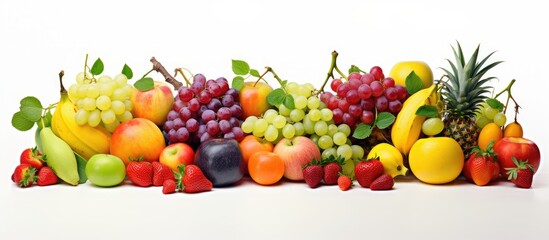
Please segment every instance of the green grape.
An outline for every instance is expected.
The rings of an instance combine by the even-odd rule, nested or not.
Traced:
[[[321,118],[322,120],[327,122],[333,119],[333,113],[330,109],[326,108],[324,108],[320,110],[321,114]]]
[[[125,84],[127,85],[123,85],[122,90],[124,95],[124,99],[128,99],[131,95],[132,91],[134,90],[133,86],[129,84]]]
[[[268,126],[269,126],[268,122],[264,119],[263,119],[259,118],[261,119],[256,120],[254,124],[254,131],[257,130],[259,132],[265,132]]]
[[[310,96],[307,100],[307,106],[309,109],[310,110],[315,109],[319,109],[320,105],[320,101],[321,102],[319,98],[315,96]]]
[[[346,144],[347,138],[347,137],[344,133],[340,132],[337,132],[337,133],[333,135],[333,141],[336,145],[340,146]]]
[[[76,88],[76,98],[81,99],[85,98],[87,94],[87,92],[88,84],[80,84],[78,88],[77,90]]]
[[[241,124],[241,128],[244,133],[248,133],[247,134],[252,132],[254,128],[254,122],[253,122],[250,120],[247,119]]]
[[[133,107],[133,105],[131,101],[129,100],[124,100],[124,103],[126,111],[132,111]]]
[[[82,84],[84,83],[85,75],[84,77],[84,72],[81,72],[77,74],[76,77],[76,81],[78,84]],[[89,77],[89,73],[85,73],[88,75]]]
[[[89,98],[84,98],[82,104],[83,109],[84,109],[88,111],[92,111],[97,108],[96,107],[95,99]]]
[[[505,114],[504,114],[500,112],[495,115],[493,120],[495,124],[501,127],[503,127],[504,126],[506,122],[506,118]]]
[[[282,133],[284,137],[290,139],[294,137],[296,132],[294,125],[290,124],[286,124],[282,129]]]
[[[264,136],[266,140],[270,142],[274,142],[278,137],[278,131],[273,125],[269,124],[265,131]]]
[[[364,156],[364,150],[361,146],[357,145],[351,145],[352,153],[352,159],[356,159],[359,160],[363,158]]]
[[[305,131],[306,134],[314,134],[314,127],[315,123],[314,122],[310,120],[308,116],[305,116],[303,120],[303,127]]]
[[[287,122],[285,117],[280,115],[278,115],[274,117],[272,124],[278,129],[279,129],[283,128],[286,124]]]
[[[70,86],[68,91],[69,95],[70,96],[74,98],[78,97],[77,96],[77,93],[79,86],[78,84],[74,84]]]
[[[306,83],[302,85],[302,86],[306,87],[310,92],[311,90],[311,92],[315,90],[315,88],[313,84],[311,83]]]
[[[321,115],[320,110],[316,109],[313,109],[308,112],[308,115],[311,120],[316,122],[317,121],[321,120]]]
[[[303,110],[301,109],[292,109],[289,116],[292,122],[299,122],[303,120],[305,116],[305,114]]]
[[[120,73],[115,76],[114,81],[119,86],[125,86],[127,83],[128,79],[124,74]]]
[[[317,144],[320,137],[317,135],[316,134],[312,134],[309,138],[316,144],[319,145]]]
[[[112,109],[108,109],[108,110],[101,111],[101,118],[102,122],[106,124],[110,124],[114,122],[116,120],[116,116],[113,110]]]
[[[76,105],[78,109],[83,109],[83,101],[84,103],[83,99],[79,99],[76,101]]]
[[[347,159],[346,161],[345,159],[343,166],[342,164],[342,169],[343,175],[345,175],[351,178],[352,179],[354,179],[355,175],[354,171],[355,167],[355,162],[352,160],[354,159]]]
[[[98,126],[101,121],[101,114],[100,110],[96,109],[89,113],[88,120],[88,125],[94,127]]]
[[[122,88],[118,88],[114,90],[111,96],[111,99],[114,100],[119,100],[121,101],[126,100],[126,96],[124,90]]]
[[[342,156],[345,160],[348,160],[352,158],[352,149],[349,145],[345,144],[346,145],[342,145],[337,148],[337,154],[338,156]]]
[[[319,121],[315,123],[314,128],[315,133],[320,136],[326,135],[328,132],[328,126],[326,122],[323,121]]]
[[[319,109],[323,109],[327,108],[327,105],[323,102],[321,100],[319,107]]]
[[[336,148],[330,147],[332,148],[328,148],[323,151],[322,151],[321,155],[322,159],[325,159],[330,157],[331,156],[335,156],[333,157],[337,156],[337,152]]]
[[[108,109],[111,108],[111,101],[109,97],[105,96],[99,96],[95,101],[95,106],[96,104],[97,108],[103,111]],[[117,101],[119,100],[114,100]]]
[[[263,137],[264,137],[264,133],[265,133],[264,131],[260,131],[255,128],[254,129],[252,132],[253,135],[260,138]]]
[[[297,83],[293,82],[288,82],[285,87],[287,92],[291,94],[297,94],[297,89],[299,86]]]
[[[484,128],[488,123],[493,122],[487,118],[483,115],[482,115],[476,118],[477,127],[478,126],[480,128]]]
[[[97,79],[98,84],[99,83],[110,82],[114,80],[109,76],[107,75],[103,75],[101,76]]]
[[[339,131],[338,127],[334,124],[329,124],[328,127],[328,134],[330,137],[334,137],[332,136]]]
[[[114,131],[116,128],[120,123],[117,118],[116,120],[109,124],[103,123],[104,127],[110,132],[114,132]]]
[[[303,85],[299,85],[297,89],[297,93],[296,94],[300,96],[303,96],[307,98],[311,96],[312,92],[309,88]]]
[[[117,115],[116,116],[116,117],[119,121],[123,123],[128,121],[132,119],[133,117],[131,113],[132,112],[130,112],[126,109],[123,114]]]
[[[81,126],[86,124],[88,123],[89,113],[89,112],[83,109],[79,109],[76,113],[75,118],[76,123]]]
[[[443,121],[439,118],[430,118],[423,122],[422,127],[422,131],[425,135],[430,136],[434,136],[438,134],[443,131],[444,127],[444,125]]]
[[[290,116],[291,109],[287,108],[284,104],[280,104],[279,108],[278,106],[279,112],[279,114],[286,117]]]
[[[304,109],[307,105],[307,98],[303,96],[299,96],[299,95],[294,98],[294,104],[296,109]]]
[[[295,136],[300,136],[304,135],[305,131],[304,128],[303,123],[299,122],[297,122],[293,124],[295,131]]]
[[[484,114],[489,120],[493,120],[495,115],[499,112],[497,109],[494,109],[490,107],[488,107],[484,109]]]
[[[87,91],[86,96],[90,98],[94,98],[94,99],[98,97],[99,95],[99,89],[97,85],[98,84],[90,84],[88,87]]]
[[[344,133],[346,137],[350,136],[351,132],[351,128],[346,124],[340,124],[338,127],[339,132],[340,132]]]
[[[272,123],[273,119],[278,115],[278,112],[276,110],[272,109],[268,109],[263,115],[263,119],[265,119],[268,123]]]
[[[108,96],[110,97],[113,93],[115,89],[115,84],[113,83],[108,82],[106,83],[98,83],[98,86],[100,95],[104,96]]]
[[[333,141],[331,137],[327,135],[324,135],[320,137],[317,142],[318,146],[322,149],[327,149],[332,147],[333,145]]]
[[[116,100],[111,102],[111,108],[114,112],[114,113],[118,115],[118,114],[122,114],[126,109],[125,104],[122,102],[118,100]],[[99,100],[96,100],[96,104],[97,106],[97,101]],[[109,100],[110,102],[110,99]]]

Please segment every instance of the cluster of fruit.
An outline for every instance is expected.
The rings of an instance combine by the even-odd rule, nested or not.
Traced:
[[[12,181],[17,184],[21,187],[30,187],[35,183],[39,186],[46,186],[55,184],[59,181],[57,177],[51,168],[44,166],[44,156],[35,148],[28,148],[23,151],[20,157],[20,164],[15,168],[14,172],[11,177]]]

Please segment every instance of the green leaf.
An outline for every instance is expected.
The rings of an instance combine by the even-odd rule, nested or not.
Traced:
[[[134,83],[134,87],[141,91],[146,91],[150,90],[154,88],[154,82],[152,78],[150,78],[146,77],[148,78],[143,78],[139,80]]]
[[[43,121],[40,121],[42,120],[37,121],[38,126],[40,129],[46,127],[51,127],[52,115],[50,110],[48,110],[46,114],[43,118]]]
[[[121,73],[125,75],[128,79],[131,79],[133,76],[133,72],[131,68],[126,64],[124,64],[123,68]]]
[[[27,106],[39,108],[43,108],[41,103],[40,100],[35,97],[31,96],[27,96],[20,101],[20,105],[23,106]]]
[[[371,125],[363,124],[365,123],[360,123],[356,128],[352,136],[357,139],[364,139],[370,136],[372,132],[373,127]]]
[[[500,112],[502,112],[505,105],[496,99],[494,98],[490,98],[486,100],[486,102],[491,108],[496,109]]]
[[[416,111],[416,115],[431,118],[438,117],[438,111],[437,107],[430,105],[423,105]]]
[[[259,70],[254,69],[250,69],[250,75],[254,76],[255,77],[260,77],[260,75],[258,71]]]
[[[94,63],[92,66],[91,70],[90,68],[90,73],[92,73],[94,75],[99,75],[103,72],[104,68],[104,65],[100,58],[98,58]]]
[[[295,104],[294,99],[292,95],[289,94],[285,96],[284,101],[284,105],[289,109],[295,109]]]
[[[77,168],[79,176],[79,183],[82,184],[86,182],[87,180],[87,176],[85,172],[85,170],[87,162],[83,157],[78,154],[79,153],[74,152],[77,162]]]
[[[16,112],[12,117],[12,118],[11,122],[13,127],[20,131],[27,131],[31,129],[34,125],[34,122],[29,120],[23,116],[24,115],[20,112]]]
[[[382,112],[377,115],[376,124],[376,126],[380,129],[384,129],[392,125],[396,119],[394,115],[388,112]]]
[[[232,85],[231,83],[232,88],[234,88],[239,91],[241,91],[244,85],[244,78],[241,76],[237,76],[233,78]]]
[[[423,85],[422,81],[421,80],[413,70],[407,77],[405,82],[407,91],[411,95],[422,89]]]
[[[270,105],[275,106],[281,104],[285,101],[286,95],[286,93],[281,88],[277,88],[269,93],[267,96],[267,101]],[[289,107],[288,105],[287,107]]]
[[[20,113],[21,113],[23,117],[32,122],[37,122],[40,120],[42,112],[42,108],[33,106],[21,106],[20,109]]]
[[[249,73],[250,71],[250,69],[249,64],[242,60],[234,60],[233,58],[232,63],[232,68],[233,72],[237,75],[245,75]]]
[[[288,80],[283,80],[281,83],[281,87],[284,88],[285,88],[288,82]]]
[[[358,72],[359,74],[361,70],[360,69],[360,68],[355,65],[352,65],[348,71],[349,75],[350,74],[354,72]]]

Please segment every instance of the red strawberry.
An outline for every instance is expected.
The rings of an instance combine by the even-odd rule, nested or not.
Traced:
[[[489,168],[491,169],[492,175],[492,181],[497,180],[500,176],[500,166],[498,161],[496,160],[494,161],[488,161]]]
[[[153,171],[153,178],[152,182],[153,186],[163,186],[164,182],[169,179],[174,180],[175,180],[174,175],[171,169],[167,166],[159,162],[155,161],[152,163]]]
[[[342,191],[346,191],[346,190],[350,189],[351,185],[352,185],[352,181],[348,176],[342,175],[338,177],[337,183],[339,187]]]
[[[201,192],[208,191],[212,190],[213,186],[211,182],[205,176],[199,167],[195,165],[191,164],[186,166],[182,165],[178,167],[179,172],[174,173],[177,184],[177,188],[187,193],[196,193]]]
[[[488,184],[494,177],[495,157],[496,155],[492,147],[494,143],[492,140],[485,150],[481,150],[477,147],[474,148],[472,154],[466,164],[464,174],[469,180],[474,182],[477,186],[484,186]]]
[[[37,185],[42,186],[46,186],[55,184],[58,182],[58,178],[55,174],[52,169],[46,166],[44,166],[39,170],[38,175]]]
[[[323,179],[325,184],[329,185],[333,185],[337,184],[339,174],[342,170],[341,164],[342,166],[344,163],[344,158],[340,157],[334,158],[336,157],[331,156],[330,158],[326,160],[324,167],[323,166],[324,175]]]
[[[394,181],[391,175],[387,174],[384,173],[373,181],[370,186],[370,189],[373,190],[389,190],[393,188],[394,182]]]
[[[369,160],[359,162],[355,167],[355,177],[358,182],[362,187],[369,188],[373,181],[377,178],[383,174],[384,170],[382,163],[380,162],[378,158],[368,159]]]
[[[15,169],[13,175],[13,179],[16,184],[21,187],[28,187],[32,185],[36,180],[37,178],[36,173],[36,169],[30,165],[28,164],[19,164]]]
[[[28,148],[24,150],[21,154],[20,159],[20,163],[23,164],[28,164],[38,170],[44,166],[44,164],[45,156],[40,153],[36,147],[33,148]]]
[[[533,181],[534,169],[532,165],[528,164],[528,161],[520,161],[513,157],[512,159],[516,166],[516,168],[504,168],[506,169],[509,176],[508,180],[512,181],[516,186],[523,188],[530,188],[532,184]]]
[[[175,181],[172,179],[168,179],[163,182],[163,188],[162,190],[163,194],[168,194],[176,192],[177,185]]]
[[[323,168],[320,164],[320,162],[315,159],[312,160],[312,161],[304,166],[303,167],[303,176],[306,183],[307,183],[310,188],[315,188],[319,186],[324,176],[324,172]]]
[[[147,187],[152,185],[153,169],[152,165],[148,162],[144,162],[139,160],[135,161],[133,161],[129,163],[126,167],[126,173],[128,177],[129,180],[134,184],[143,187]]]

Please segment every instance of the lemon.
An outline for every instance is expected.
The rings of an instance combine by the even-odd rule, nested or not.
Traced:
[[[461,147],[454,139],[446,137],[432,137],[420,139],[413,144],[408,156],[410,168],[414,175],[420,180],[426,183],[435,184],[443,184],[448,183],[456,179],[460,174],[463,168],[464,162],[464,156]]]
[[[420,78],[423,84],[423,88],[427,88],[433,84],[433,74],[431,69],[425,62],[419,61],[402,61],[404,62],[399,62],[394,65],[390,72],[389,76],[395,80],[395,84],[400,84],[398,85],[406,86],[406,79],[409,74],[414,71],[416,75]]]
[[[379,159],[383,165],[384,169],[384,173],[390,174],[393,178],[400,175],[405,176],[408,169],[403,165],[403,157],[399,150],[395,147],[389,144],[385,143],[380,143],[373,147],[366,158],[369,159],[379,157]]]

